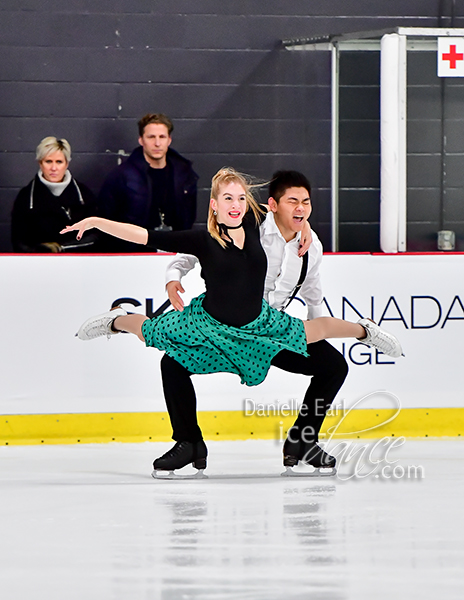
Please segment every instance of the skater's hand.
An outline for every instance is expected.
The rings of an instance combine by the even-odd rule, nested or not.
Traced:
[[[178,311],[182,312],[184,308],[184,303],[182,299],[179,294],[185,292],[184,288],[179,281],[171,281],[166,284],[166,290],[168,294],[169,299],[173,308]]]
[[[301,239],[298,254],[299,257],[302,257],[309,249],[312,242],[312,238],[311,229],[310,225],[308,221],[306,221],[303,227],[301,235]]]
[[[90,217],[82,220],[72,225],[69,225],[60,231],[60,235],[66,233],[73,231],[77,231],[78,232],[76,237],[78,241],[81,239],[84,232],[95,227],[95,217]]]

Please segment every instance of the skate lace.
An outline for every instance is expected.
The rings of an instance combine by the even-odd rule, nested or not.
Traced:
[[[375,341],[377,345],[382,352],[387,351],[393,350],[395,344],[391,337],[387,334],[382,331],[378,331],[371,337]]]
[[[386,353],[390,352],[396,348],[397,344],[395,339],[389,334],[380,330],[376,332],[372,335],[372,341],[376,340],[375,341],[376,345],[381,351]]]
[[[161,458],[170,458],[175,457],[183,452],[183,451],[189,444],[189,442],[177,442],[174,446],[173,448],[172,448],[164,454]]]
[[[391,356],[399,356],[402,352],[401,346],[396,338],[389,333],[384,331],[376,324],[368,319],[363,325],[366,331],[366,339],[360,340],[364,343],[369,346],[378,348],[382,352]]]
[[[95,338],[104,335],[109,339],[111,338],[111,334],[109,330],[110,323],[115,319],[112,318],[101,319],[100,322],[90,324],[84,333],[90,338]]]

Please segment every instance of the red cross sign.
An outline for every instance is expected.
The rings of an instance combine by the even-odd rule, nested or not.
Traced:
[[[440,37],[438,40],[438,77],[464,77],[464,38]]]
[[[442,60],[447,60],[451,61],[449,66],[451,70],[456,69],[457,61],[462,60],[464,60],[464,54],[462,53],[458,53],[456,50],[456,45],[451,44],[449,53],[443,53],[442,56]]]

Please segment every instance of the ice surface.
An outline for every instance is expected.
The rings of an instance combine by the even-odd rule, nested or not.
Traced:
[[[4,600],[217,600],[278,600],[282,599],[329,600],[463,598],[464,558],[462,503],[464,487],[464,442],[445,440],[407,441],[391,451],[389,470],[379,471],[389,463],[375,464],[375,451],[364,464],[360,477],[352,476],[356,459],[340,460],[339,478],[282,478],[281,445],[274,441],[209,442],[208,480],[161,481],[151,478],[151,462],[171,446],[165,443],[0,447],[0,496],[1,500],[0,589]],[[362,450],[366,444],[360,441],[350,449]],[[343,447],[334,448],[340,456]]]

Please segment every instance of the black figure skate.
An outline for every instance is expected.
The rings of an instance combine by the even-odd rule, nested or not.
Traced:
[[[281,475],[286,476],[297,476],[301,477],[316,476],[332,476],[336,475],[336,459],[327,453],[315,442],[304,442],[300,440],[294,441],[287,439],[284,445],[283,452],[283,463],[287,470]],[[305,465],[313,466],[315,471],[309,472],[297,472],[293,470],[300,460]]]
[[[153,466],[154,470],[152,476],[159,479],[196,479],[207,478],[204,473],[207,463],[207,448],[203,440],[195,443],[184,441],[178,442],[165,454],[154,461]],[[192,475],[178,475],[173,472],[190,464],[198,471]]]

